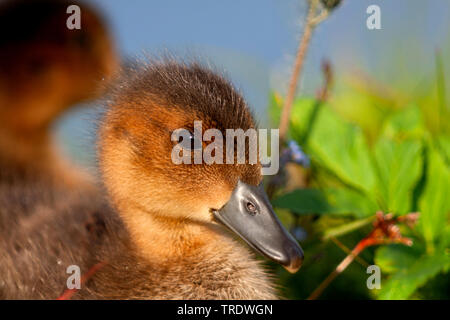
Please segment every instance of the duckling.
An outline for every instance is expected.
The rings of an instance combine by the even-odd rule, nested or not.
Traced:
[[[98,97],[102,91],[102,79],[108,80],[117,68],[117,59],[113,43],[103,20],[94,9],[78,1],[54,0],[13,0],[0,3],[0,179],[17,179],[17,177],[53,177],[58,181],[63,180],[69,182],[75,179],[80,174],[71,171],[67,162],[62,159],[52,142],[51,129],[54,122],[64,111],[75,104]],[[81,8],[81,29],[67,29],[66,22],[69,17],[67,8],[74,4]]]
[[[65,273],[66,263],[75,263],[85,272],[95,264],[102,263],[103,267],[73,296],[79,299],[277,299],[277,292],[272,277],[239,237],[261,254],[280,263],[293,273],[299,269],[303,258],[302,249],[277,219],[261,185],[261,164],[174,164],[170,158],[174,144],[170,135],[178,128],[192,129],[195,120],[202,120],[204,130],[209,128],[245,130],[256,127],[251,113],[243,98],[224,77],[195,62],[181,62],[171,59],[151,61],[125,74],[112,91],[99,131],[99,161],[106,193],[105,197],[91,197],[90,201],[81,201],[76,207],[66,206],[63,215],[59,213],[42,214],[39,220],[52,232],[45,236],[39,229],[23,231],[20,237],[28,235],[27,244],[20,247],[26,252],[24,265],[35,264],[35,269],[13,262],[21,256],[10,237],[3,252],[8,252],[7,263],[0,263],[0,273],[7,272],[15,274],[3,281],[3,296],[7,298],[56,298],[64,289],[67,277]],[[87,235],[81,223],[93,209],[97,213],[96,236]],[[70,219],[63,229],[61,219]],[[65,230],[69,230],[76,239],[70,239]],[[83,236],[88,245],[83,246],[79,239]],[[55,261],[65,261],[59,267]]]

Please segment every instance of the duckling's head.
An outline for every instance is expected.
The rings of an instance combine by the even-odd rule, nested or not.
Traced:
[[[226,137],[226,129],[241,129],[245,131],[255,127],[254,120],[244,100],[226,79],[196,63],[183,63],[168,59],[149,63],[131,70],[116,86],[100,129],[99,158],[105,184],[113,201],[120,211],[125,222],[132,223],[134,216],[129,213],[131,208],[149,215],[185,223],[216,224],[220,222],[239,235],[253,247],[265,255],[281,263],[292,272],[299,269],[302,259],[302,251],[297,243],[282,226],[276,217],[261,186],[261,166],[259,162],[251,164],[248,158],[244,164],[195,163],[195,150],[205,150],[210,144],[202,135],[209,129],[217,129]],[[173,161],[174,146],[187,143],[191,147],[190,164]],[[189,136],[179,139],[174,133],[183,128]],[[249,146],[245,144],[245,154],[249,154]],[[223,160],[228,151],[224,145]],[[196,125],[201,120],[201,129]]]

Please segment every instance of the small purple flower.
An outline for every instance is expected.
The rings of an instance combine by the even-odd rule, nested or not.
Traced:
[[[289,153],[289,157],[288,162],[292,162],[301,165],[306,168],[309,168],[310,164],[310,159],[308,156],[297,143],[293,140],[292,140],[288,142],[288,147],[287,149]]]
[[[307,231],[303,228],[300,226],[296,225],[291,228],[290,232],[294,238],[298,241],[303,241],[307,239],[308,235]]]
[[[305,154],[299,145],[295,141],[291,140],[288,144],[288,147],[283,149],[281,153],[280,160],[280,170],[278,174],[272,178],[271,183],[272,185],[280,187],[286,183],[286,173],[284,169],[287,163],[292,162],[300,165],[308,169],[310,165],[310,160],[307,154]]]

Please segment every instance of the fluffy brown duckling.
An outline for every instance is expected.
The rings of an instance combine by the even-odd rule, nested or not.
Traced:
[[[271,277],[244,243],[236,239],[236,235],[262,254],[282,264],[291,271],[297,271],[304,256],[299,245],[280,224],[260,184],[262,178],[260,164],[176,164],[172,162],[171,153],[175,142],[170,137],[177,128],[191,129],[195,120],[203,121],[203,131],[209,128],[246,130],[255,126],[252,116],[243,98],[223,77],[195,63],[182,63],[171,60],[147,63],[127,74],[116,86],[100,126],[99,161],[107,193],[112,209],[98,201],[78,204],[75,211],[70,205],[64,209],[65,214],[48,214],[46,219],[40,218],[41,224],[46,226],[49,235],[29,229],[20,236],[32,235],[21,248],[26,252],[25,265],[33,264],[37,270],[27,266],[33,277],[22,271],[19,264],[12,268],[14,257],[21,256],[14,247],[12,239],[4,252],[9,252],[8,263],[15,274],[3,286],[3,295],[8,298],[55,298],[64,290],[67,276],[65,269],[69,263],[79,265],[85,273],[94,265],[101,263],[102,267],[82,287],[73,297],[83,299],[274,299],[278,296]],[[88,233],[82,221],[88,217],[87,212],[96,212],[95,222]],[[60,216],[70,220],[62,230],[58,230],[62,224]],[[71,231],[70,238],[63,229]]]
[[[63,112],[76,103],[96,98],[101,93],[102,79],[108,79],[116,69],[117,59],[111,38],[103,20],[93,8],[78,1],[54,0],[15,0],[0,2],[0,179],[34,176],[54,176],[59,180],[67,180],[76,179],[77,173],[70,175],[67,166],[52,143],[51,128],[54,121]],[[75,4],[81,8],[81,29],[70,30],[65,24],[70,15],[67,11],[67,7]]]

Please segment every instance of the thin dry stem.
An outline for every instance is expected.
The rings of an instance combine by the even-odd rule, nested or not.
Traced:
[[[319,2],[318,0],[310,0],[308,14],[307,13],[305,28],[300,42],[298,48],[291,78],[289,83],[289,87],[282,111],[280,122],[280,140],[284,142],[289,124],[289,120],[292,106],[295,96],[299,78],[303,67],[305,58],[315,26],[326,18],[328,14],[324,8],[318,15],[317,10]]]

